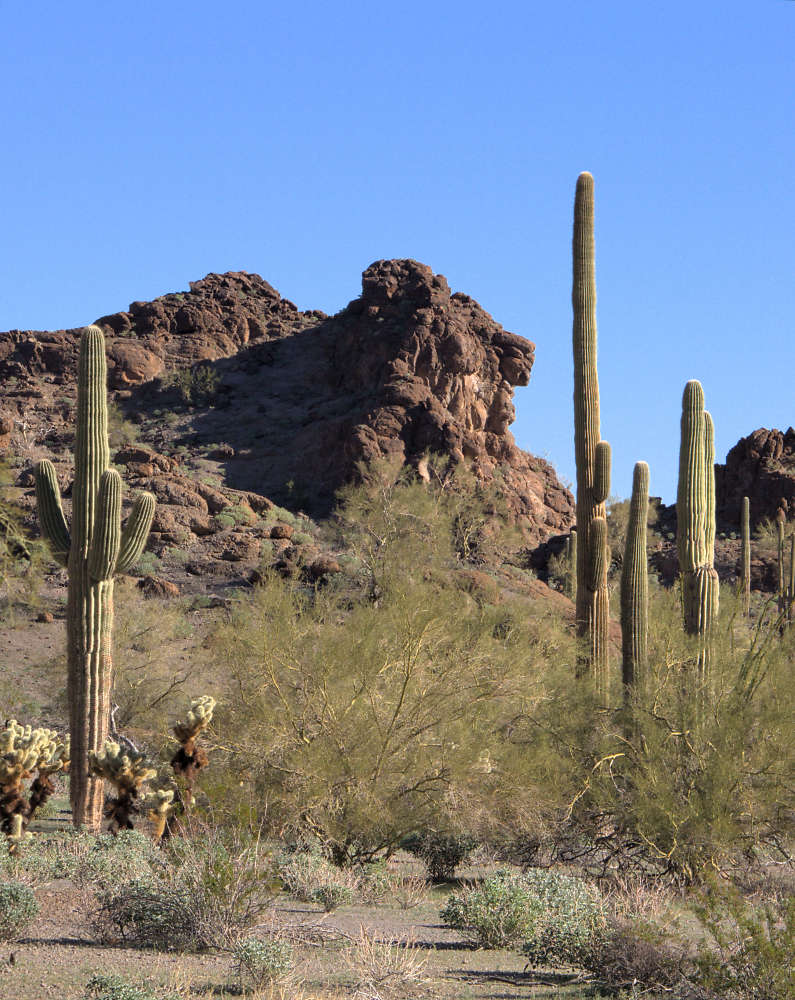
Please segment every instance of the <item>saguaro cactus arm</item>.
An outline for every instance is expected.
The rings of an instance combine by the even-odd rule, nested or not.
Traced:
[[[154,514],[156,501],[153,495],[149,493],[142,493],[136,499],[121,535],[121,542],[116,567],[116,573],[126,573],[135,565],[142,553],[150,530]]]
[[[107,580],[113,577],[121,539],[121,476],[114,470],[106,470],[101,477],[97,507],[97,515],[95,527],[89,550],[88,567],[90,576],[97,581]]]
[[[51,462],[43,459],[35,468],[36,497],[42,532],[55,559],[64,566],[67,564],[71,541],[69,530],[62,507],[56,472]]]

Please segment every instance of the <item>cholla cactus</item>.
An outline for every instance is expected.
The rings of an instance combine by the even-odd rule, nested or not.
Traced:
[[[145,811],[148,818],[153,824],[155,839],[158,840],[162,838],[165,832],[168,820],[174,813],[178,804],[178,789],[171,778],[162,778],[159,786],[154,785],[149,789],[141,807]]]
[[[10,835],[17,814],[25,824],[37,808],[43,804],[54,790],[50,778],[52,774],[65,769],[69,756],[68,743],[63,741],[54,730],[24,726],[11,718],[0,734],[0,829]],[[25,782],[35,775],[29,800],[25,787]]]
[[[196,743],[201,732],[211,723],[216,702],[211,696],[202,696],[192,701],[185,720],[178,723],[172,728],[180,746],[171,761],[175,775],[182,777],[184,784],[184,793],[177,795],[175,808],[188,809],[193,799],[193,786],[196,775],[209,763],[206,751]],[[173,824],[173,812],[166,829],[166,836],[171,835]]]
[[[7,836],[9,854],[12,856],[18,855],[20,849],[33,835],[23,829],[23,816],[20,814],[15,814],[12,819],[11,829]]]
[[[111,782],[117,792],[116,797],[109,802],[105,810],[105,815],[110,821],[111,832],[116,833],[120,829],[133,829],[134,823],[133,818],[139,811],[136,803],[143,783],[156,776],[156,769],[152,767],[145,753],[130,746],[124,746],[112,740],[107,740],[102,751],[89,751],[88,757],[90,773]]]

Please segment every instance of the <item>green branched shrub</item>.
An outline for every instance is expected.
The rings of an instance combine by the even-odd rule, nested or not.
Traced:
[[[27,886],[13,882],[2,882],[0,886],[0,941],[12,941],[18,939],[25,931],[38,914],[39,906],[31,889]]]
[[[289,942],[271,938],[246,937],[237,943],[232,951],[236,964],[236,974],[242,981],[247,980],[254,988],[260,989],[286,975],[292,970],[294,963],[293,949]]]
[[[218,371],[209,365],[205,364],[200,364],[191,368],[178,369],[171,373],[163,382],[164,387],[170,387],[176,390],[182,403],[189,406],[211,405],[217,400],[220,378]]]
[[[143,986],[138,985],[121,976],[116,975],[96,974],[88,982],[85,987],[84,1000],[179,1000],[174,993],[165,994],[161,992],[155,993]]]
[[[454,877],[456,869],[467,861],[477,846],[477,839],[469,835],[461,833],[448,833],[427,829],[410,834],[401,843],[401,847],[422,860],[425,864],[430,878],[437,882],[449,881]]]
[[[744,901],[738,891],[730,888],[709,890],[697,911],[706,933],[706,939],[702,942],[696,962],[698,972],[696,983],[704,997],[714,1000],[791,1000],[795,994],[795,895],[781,902],[769,901],[757,905]]]
[[[460,931],[471,942],[485,948],[520,947],[532,964],[560,961],[578,965],[604,922],[603,910],[597,892],[578,879],[552,871],[532,870],[520,874],[509,870],[500,870],[484,879],[478,887],[451,894],[440,915],[447,925]]]

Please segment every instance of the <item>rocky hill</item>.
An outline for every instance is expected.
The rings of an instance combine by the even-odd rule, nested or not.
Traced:
[[[451,292],[444,277],[414,260],[374,262],[362,275],[362,294],[332,318],[318,310],[301,312],[256,274],[211,275],[191,284],[189,292],[171,294],[95,320],[106,331],[117,462],[133,486],[154,490],[159,502],[152,546],[179,546],[197,558],[197,571],[209,560],[222,575],[238,575],[259,560],[260,544],[253,523],[275,504],[321,518],[331,511],[337,489],[356,475],[357,466],[381,456],[395,457],[427,477],[426,454],[436,452],[456,462],[468,461],[481,482],[497,482],[512,515],[530,547],[568,529],[573,522],[573,500],[548,463],[517,448],[508,426],[514,418],[513,388],[529,383],[535,345],[505,330],[468,295]],[[31,506],[32,464],[44,456],[55,460],[67,498],[70,490],[75,368],[79,330],[10,332],[0,334],[0,446],[25,458],[17,480]]]

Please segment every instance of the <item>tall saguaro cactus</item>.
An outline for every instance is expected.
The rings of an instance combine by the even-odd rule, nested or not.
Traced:
[[[741,512],[741,594],[743,615],[748,617],[750,613],[751,548],[750,539],[750,502],[748,497],[743,497]]]
[[[717,573],[714,567],[715,514],[714,428],[710,414],[704,410],[704,394],[701,384],[694,379],[686,384],[683,396],[679,474],[677,501],[677,546],[681,579],[684,626],[687,634],[706,637],[718,611],[719,590]],[[702,667],[707,661],[706,646]]]
[[[621,587],[622,667],[622,677],[626,692],[642,681],[647,662],[648,612],[647,528],[649,493],[649,468],[646,462],[637,462],[634,468],[633,484],[625,549],[622,567]]]
[[[610,446],[600,439],[599,392],[596,359],[597,353],[596,299],[594,236],[594,187],[592,174],[585,172],[578,176],[575,196],[573,242],[573,336],[575,451],[577,482],[576,517],[578,534],[576,616],[578,635],[587,637],[588,647],[586,667],[604,692],[607,685],[609,608],[607,585],[608,554],[605,502],[609,493],[610,479]]]
[[[55,469],[49,461],[40,462],[36,470],[37,501],[42,530],[56,559],[68,567],[67,642],[68,677],[67,686],[70,717],[71,752],[70,791],[74,826],[98,829],[102,819],[103,791],[102,780],[89,776],[89,751],[101,751],[108,734],[112,673],[111,645],[114,575],[128,571],[142,553],[154,514],[155,498],[146,492],[138,496],[123,530],[121,524],[121,477],[110,467],[107,422],[106,366],[103,333],[92,325],[82,332],[78,370],[77,421],[75,440],[75,476],[72,495],[72,522],[70,531],[63,512]]]

